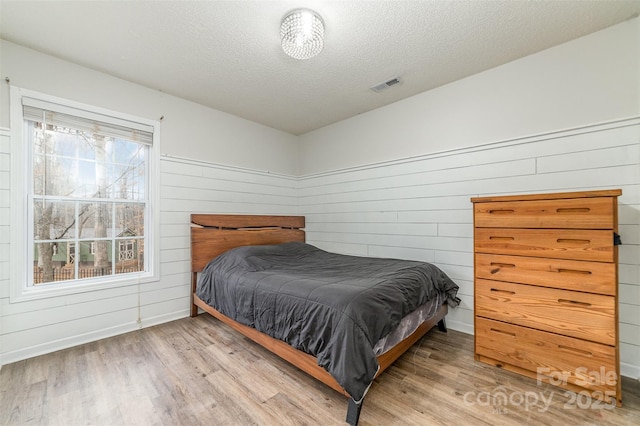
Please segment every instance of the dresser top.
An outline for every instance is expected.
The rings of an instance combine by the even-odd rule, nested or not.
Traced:
[[[500,196],[472,197],[470,201],[474,203],[483,202],[495,202],[518,201],[544,200],[555,199],[584,198],[607,197],[616,197],[622,194],[622,189],[613,189],[611,190],[583,191],[535,194]]]

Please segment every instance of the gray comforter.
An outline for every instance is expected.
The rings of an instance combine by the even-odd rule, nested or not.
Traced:
[[[298,349],[317,357],[318,364],[327,370],[358,404],[363,398],[378,369],[378,364],[373,348],[377,341],[393,330],[404,316],[435,296],[437,292],[445,293],[450,307],[458,306],[459,300],[456,296],[458,287],[448,276],[435,266],[427,263],[403,260],[349,256],[330,253],[304,243],[287,243],[273,246],[246,246],[233,249],[215,258],[206,266],[198,281],[197,294],[203,301],[230,318],[283,341]]]

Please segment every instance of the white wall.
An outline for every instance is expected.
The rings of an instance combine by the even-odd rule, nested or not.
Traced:
[[[640,17],[615,26],[450,84],[305,134],[300,137],[300,175],[306,175],[326,171],[466,147],[634,116],[640,114],[640,54]]]
[[[610,28],[468,78],[301,136],[299,192],[300,213],[306,215],[308,242],[330,250],[361,255],[403,257],[433,262],[450,274],[461,286],[462,307],[450,311],[448,322],[451,328],[473,333],[473,244],[471,196],[620,188],[624,191],[619,200],[620,233],[624,244],[620,248],[619,273],[621,363],[623,375],[640,378],[640,119],[640,17]]]
[[[182,157],[278,173],[297,174],[297,137],[290,134],[148,88],[67,62],[0,39],[0,75],[2,79],[9,78],[12,85],[75,101],[155,120],[163,117],[161,129],[162,135],[161,154]],[[0,127],[9,127],[9,104],[7,83],[0,81]]]
[[[12,85],[76,101],[156,120],[163,116],[161,127],[160,196],[160,281],[151,283],[18,303],[9,303],[10,263],[19,254],[10,252],[10,193],[20,187],[17,182],[10,183],[11,146],[9,129],[0,127],[0,365],[36,355],[145,326],[187,316],[189,311],[190,265],[189,240],[189,213],[220,212],[292,214],[298,209],[295,194],[296,146],[296,137],[288,134],[54,58],[2,40],[0,47],[1,77],[9,77]],[[3,80],[0,84],[0,119],[6,128],[8,122],[8,86]],[[178,157],[195,158],[209,162],[186,160]]]

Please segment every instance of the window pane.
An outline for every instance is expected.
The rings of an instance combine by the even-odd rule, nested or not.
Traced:
[[[114,185],[113,187],[114,193],[113,197],[128,200],[143,200],[145,195],[144,192],[145,188],[144,179],[144,165],[139,165],[135,166],[122,164],[114,164],[110,171]]]
[[[74,242],[68,241],[70,242],[66,242],[66,266],[70,267],[76,263],[77,259],[76,243]]]
[[[78,255],[79,259],[78,272],[79,278],[89,278],[112,275],[112,264],[111,260],[112,254],[112,241],[81,241]],[[94,250],[93,255],[91,252],[92,245]]]
[[[116,253],[117,257],[116,266],[116,274],[119,274],[144,271],[144,252],[143,239],[126,239],[124,240],[118,240]]]
[[[77,166],[74,170],[75,179],[77,183],[74,187],[73,197],[79,197],[92,198],[98,196],[98,189],[95,178],[95,161],[81,160],[76,161]]]
[[[40,284],[49,282],[71,280],[75,279],[75,268],[74,264],[76,260],[75,243],[68,241],[60,241],[58,242],[35,243],[34,248],[35,255],[34,270],[34,284]]]
[[[76,159],[54,156],[47,155],[47,165],[45,177],[44,177],[46,184],[44,195],[54,195],[75,196],[79,183],[77,178],[78,172],[77,162]]]
[[[48,155],[38,155],[34,157],[33,168],[34,179],[33,184],[34,195],[70,195],[75,184],[74,173],[74,164],[71,159]]]
[[[63,239],[71,239],[75,238],[76,232],[75,209],[75,203],[71,202],[57,202],[47,201],[40,199],[34,199],[33,205],[34,217],[34,236],[35,240]]]
[[[74,134],[68,129],[63,129],[48,125],[45,132],[40,131],[43,126],[40,122],[34,129],[34,159],[33,163],[34,183],[35,194],[73,196],[77,196],[76,191],[81,183],[79,168],[77,159],[82,153],[82,148],[87,142],[78,135]]]
[[[33,189],[34,195],[45,195],[45,169],[46,171],[45,162],[45,156],[35,154],[33,162]]]
[[[144,165],[146,154],[146,146],[127,141],[119,140],[114,140],[114,145],[113,154],[111,158],[112,164],[110,181],[113,182],[114,197],[117,198],[133,200],[143,200],[145,195],[145,169]]]
[[[136,236],[139,237],[144,236],[144,218],[145,208],[144,204],[116,204],[116,237]]]
[[[119,139],[114,139],[113,146],[113,154],[112,161],[120,163],[133,165],[140,164],[144,161],[145,145],[130,141]]]
[[[83,135],[83,133],[75,130],[61,127],[48,125],[46,134],[50,137],[47,153],[53,156],[59,157],[76,158],[91,158],[90,155],[91,149]],[[86,153],[89,153],[89,157],[85,156]]]
[[[143,200],[145,191],[145,169],[144,165],[147,149],[146,145],[124,140],[119,140],[93,133],[39,123],[35,123],[31,128],[33,132],[34,147],[33,158],[34,194],[73,197],[96,198],[110,199],[119,198]]]
[[[79,210],[79,238],[85,239],[90,238],[98,238],[113,237],[112,203],[81,203]]]

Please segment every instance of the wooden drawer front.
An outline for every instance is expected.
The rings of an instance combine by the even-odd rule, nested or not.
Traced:
[[[615,215],[614,206],[615,199],[611,197],[591,198],[569,199],[525,201],[474,203],[475,227],[550,228],[597,229],[614,229],[614,219]]]
[[[476,336],[476,353],[503,362],[534,372],[538,372],[554,379],[557,383],[561,377],[567,377],[567,382],[589,389],[598,390],[616,390],[617,374],[615,348],[608,346],[544,332],[477,317],[475,330]]]
[[[613,232],[608,230],[546,230],[499,228],[476,228],[474,239],[476,252],[568,259],[607,262],[614,262]]]
[[[476,315],[560,334],[610,345],[616,345],[615,324],[615,297],[608,296],[494,281],[477,279],[475,290],[475,309]]]
[[[616,268],[615,263],[586,262],[571,260],[540,258],[476,253],[475,259],[475,273],[478,278],[527,284],[571,290],[593,293],[612,295],[616,295]]]

